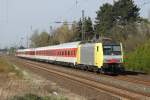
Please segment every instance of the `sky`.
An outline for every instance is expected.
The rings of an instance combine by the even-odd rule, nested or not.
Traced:
[[[53,22],[60,21],[66,21],[71,22],[75,20],[79,20],[80,17],[81,19],[81,12],[84,8],[85,12],[85,16],[89,16],[92,18],[93,22],[96,16],[96,12],[99,8],[101,6],[105,3],[109,3],[113,4],[113,0],[0,0],[0,48],[3,48],[13,46],[18,46],[22,44],[26,47],[27,39],[32,35],[33,31],[38,29],[40,31],[47,31],[47,33],[50,29],[51,25],[54,29],[58,27],[60,24],[59,25]],[[140,16],[145,17],[143,18],[148,18],[150,13],[150,0],[134,0],[137,5],[141,8],[140,12]]]

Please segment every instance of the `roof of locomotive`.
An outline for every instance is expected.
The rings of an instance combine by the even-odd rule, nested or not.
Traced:
[[[102,43],[104,45],[120,45],[120,42],[117,41],[110,38],[104,37],[102,37],[97,40],[83,41],[82,40],[80,44],[94,43]]]

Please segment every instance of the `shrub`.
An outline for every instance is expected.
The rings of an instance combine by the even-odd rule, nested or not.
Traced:
[[[41,97],[37,95],[33,94],[28,93],[30,94],[26,94],[23,96],[15,96],[11,99],[9,100],[68,100],[68,99],[62,96],[53,96],[55,95]]]
[[[126,57],[125,62],[128,64],[125,65],[128,69],[136,71],[141,71],[150,73],[150,40],[147,41],[147,42],[140,46],[135,49],[136,50],[127,54],[127,59]]]

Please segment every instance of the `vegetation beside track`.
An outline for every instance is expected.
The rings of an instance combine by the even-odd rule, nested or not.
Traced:
[[[13,61],[11,57],[10,56],[0,55],[0,79],[1,77],[0,84],[0,90],[2,90],[1,94],[1,100],[68,100],[68,98],[72,98],[64,94],[62,93],[66,93],[61,88],[51,81],[49,81],[38,75],[33,73],[28,70],[24,69],[24,65],[21,63]],[[72,94],[70,93],[66,92],[69,94]],[[64,96],[65,95],[67,96]]]
[[[148,73],[150,73],[150,50],[149,52],[150,48],[150,40],[147,41],[147,42],[142,45],[139,46],[135,49],[136,50],[127,54],[127,58],[125,60],[126,65],[124,65],[128,68],[126,69],[137,71],[142,71]]]
[[[12,79],[12,77],[15,78],[22,78],[23,74],[18,68],[17,66],[9,62],[4,56],[0,56],[0,74],[8,74],[8,77],[9,75]]]
[[[43,96],[43,97],[35,95],[36,94],[27,94],[23,96],[15,96],[11,99],[9,100],[68,100],[68,99],[62,96],[53,96],[55,95],[47,96]]]

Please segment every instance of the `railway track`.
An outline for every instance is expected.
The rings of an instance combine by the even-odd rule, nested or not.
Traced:
[[[106,84],[100,83],[91,79],[87,78],[77,75],[76,75],[72,73],[68,73],[58,70],[51,68],[46,67],[46,65],[37,63],[36,62],[26,61],[27,62],[23,62],[25,65],[26,63],[26,65],[38,70],[42,70],[50,73],[51,74],[56,75],[67,78],[68,79],[84,84],[84,85],[97,91],[103,91],[101,90],[106,91],[111,95],[116,96],[120,98],[127,99],[135,99],[133,100],[137,99],[135,100],[140,99],[149,99],[148,96],[150,96],[142,93],[141,93],[130,91],[122,88],[118,88],[110,85],[108,84]]]
[[[121,80],[122,80],[134,83],[139,84],[150,86],[150,80],[147,80],[135,77],[129,76],[119,76],[115,78]]]
[[[102,74],[98,74],[100,75],[101,78],[101,76],[109,78],[121,80],[129,82],[143,85],[150,86],[150,80],[146,80],[141,78],[129,76],[130,75],[123,75],[115,76],[111,76]],[[47,64],[39,63],[41,64],[39,65],[43,65],[44,66],[49,64]],[[86,72],[89,73],[91,75],[93,75],[93,72]],[[35,62],[34,63],[29,61],[29,62],[35,64],[39,64]],[[80,71],[85,72],[85,71],[80,70]],[[55,67],[54,69],[56,70]],[[96,75],[97,75],[97,74],[96,73]],[[81,76],[80,75],[80,77],[81,77]]]
[[[99,74],[100,76],[109,78],[116,79],[129,82],[143,85],[150,86],[150,80],[143,79],[138,77],[136,77],[132,75],[121,75],[113,76],[101,74]],[[87,72],[92,75],[93,74],[98,75],[92,72]],[[83,72],[85,72],[84,70]]]

